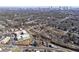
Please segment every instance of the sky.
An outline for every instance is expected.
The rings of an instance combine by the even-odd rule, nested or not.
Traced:
[[[25,6],[79,6],[79,1],[77,0],[0,0],[0,6],[12,6],[10,7],[15,6],[22,6],[20,7]]]

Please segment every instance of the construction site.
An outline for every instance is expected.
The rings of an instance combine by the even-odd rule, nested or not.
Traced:
[[[61,7],[53,8],[48,7],[46,8],[0,8],[0,52],[78,52],[79,50],[79,11],[78,13],[79,9],[79,8],[75,8],[63,7],[59,8]]]

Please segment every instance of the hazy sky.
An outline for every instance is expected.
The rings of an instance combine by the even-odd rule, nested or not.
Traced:
[[[79,6],[79,1],[77,0],[0,0],[0,6]]]

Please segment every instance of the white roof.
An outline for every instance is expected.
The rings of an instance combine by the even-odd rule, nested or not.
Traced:
[[[29,39],[30,37],[29,33],[27,31],[23,30],[19,31],[17,31],[13,33],[17,34],[17,38],[20,39],[23,37],[24,38]],[[25,34],[21,35],[22,31],[24,33]]]
[[[28,34],[28,32],[24,30],[20,30],[22,31],[17,31],[13,33],[20,34],[23,32],[24,34]]]

